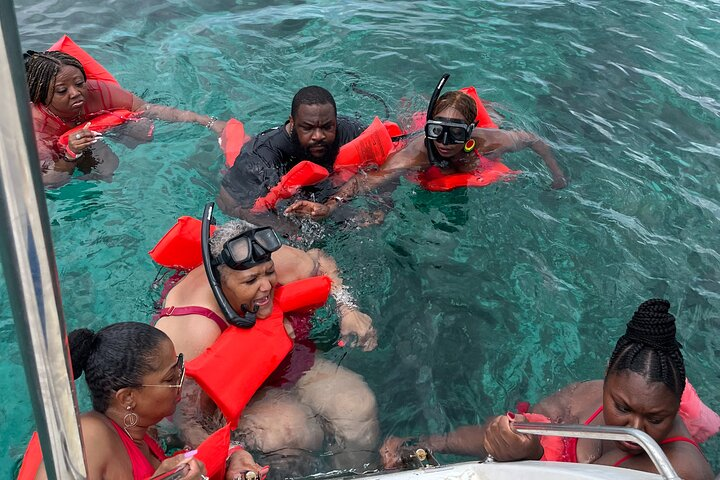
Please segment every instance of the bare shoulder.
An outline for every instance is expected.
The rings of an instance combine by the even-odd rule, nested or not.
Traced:
[[[278,280],[282,284],[286,284],[298,280],[310,277],[314,271],[317,255],[313,256],[308,252],[286,245],[283,245],[280,249],[273,253],[272,257],[274,262]]]
[[[555,422],[564,423],[579,423],[585,420],[589,415],[588,411],[594,411],[601,404],[602,398],[602,380],[592,380],[594,381],[578,382],[570,384],[551,395],[543,399],[531,408],[533,412],[543,414]]]
[[[89,461],[92,461],[94,469],[102,468],[111,463],[117,452],[123,449],[122,443],[117,433],[104,416],[95,412],[90,412],[82,414],[80,418],[83,440],[87,450],[86,455]]]
[[[182,316],[170,316],[161,318],[156,324],[156,328],[164,332],[170,338],[174,345],[176,352],[183,353],[186,361],[189,361],[203,353],[206,349],[210,347],[221,333],[219,326],[211,319],[201,315],[184,315]]]
[[[707,479],[712,480],[713,476],[712,469],[702,451],[692,443],[686,440],[693,439],[679,415],[675,418],[675,422],[672,430],[668,436],[672,441],[667,441],[661,447],[678,474],[682,478],[688,480],[696,479],[701,480]]]
[[[383,165],[381,170],[386,171],[400,169],[408,169],[418,167],[426,167],[429,163],[423,135],[412,140],[404,148],[395,154],[389,157],[387,161]]]

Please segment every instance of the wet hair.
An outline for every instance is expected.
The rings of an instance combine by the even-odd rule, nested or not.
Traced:
[[[85,81],[87,80],[86,74],[82,65],[76,58],[64,52],[56,51],[35,52],[30,50],[24,54],[26,77],[31,103],[46,105],[49,94],[55,89],[53,83],[58,73],[63,66],[72,66],[78,68],[81,72]]]
[[[676,339],[675,317],[669,313],[670,304],[667,300],[659,299],[652,299],[644,302],[640,305],[627,325],[626,333],[619,339],[613,352],[608,365],[607,374],[629,370],[639,374],[646,378],[648,382],[663,382],[680,400],[685,386],[685,369],[683,357],[680,351],[681,346]]]
[[[328,90],[318,86],[308,86],[300,89],[295,95],[292,101],[291,110],[291,116],[295,118],[299,109],[300,105],[316,105],[331,104],[336,114],[337,114],[337,110],[335,100]]]
[[[216,229],[210,240],[210,251],[212,256],[215,257],[219,256],[223,248],[228,241],[247,231],[258,228],[258,226],[241,219],[236,219],[225,223]]]
[[[474,99],[468,95],[460,91],[450,91],[442,95],[437,101],[434,109],[432,113],[433,119],[442,111],[448,108],[454,108],[462,114],[467,124],[474,123],[477,115],[477,106]]]
[[[108,408],[113,394],[121,388],[141,385],[143,377],[159,368],[157,351],[162,342],[170,340],[165,333],[147,323],[133,322],[123,322],[107,326],[96,333],[88,329],[80,329],[70,332],[68,337],[74,378],[78,379],[83,372],[90,391],[94,410],[103,414]]]

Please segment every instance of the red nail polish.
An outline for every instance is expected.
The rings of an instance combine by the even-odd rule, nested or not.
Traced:
[[[514,420],[515,418],[515,414],[512,412],[508,411],[506,414],[507,416],[510,420]]]

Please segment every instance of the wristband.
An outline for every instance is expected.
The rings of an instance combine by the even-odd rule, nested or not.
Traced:
[[[244,446],[242,443],[236,442],[231,442],[229,446],[227,455],[228,459],[235,452],[239,450],[244,450]]]
[[[77,154],[68,148],[66,148],[64,157],[65,161],[73,163],[77,162],[79,157],[83,155],[84,151],[82,151],[78,154]]]
[[[205,126],[205,128],[210,129],[211,129],[214,124],[218,119],[217,117],[213,116],[209,116],[209,120]]]

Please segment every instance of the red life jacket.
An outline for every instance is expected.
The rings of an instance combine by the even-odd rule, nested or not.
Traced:
[[[112,83],[119,85],[117,81],[104,67],[66,35],[63,36],[47,50],[52,51],[60,51],[68,54],[76,58],[82,65],[86,75],[87,79],[94,79]]]
[[[339,151],[333,166],[335,183],[344,183],[360,169],[373,165],[382,166],[393,148],[390,130],[399,132],[399,127],[391,122],[383,123],[376,116],[373,121],[359,136],[341,147]]]
[[[501,162],[488,159],[476,153],[480,160],[478,168],[473,173],[465,173],[443,174],[438,167],[433,165],[417,175],[417,181],[424,188],[431,191],[445,192],[462,187],[483,187],[501,180],[508,181],[515,175],[522,172],[512,170]]]
[[[220,146],[225,155],[225,164],[228,168],[232,167],[243,146],[250,138],[245,132],[243,123],[232,117],[227,123],[221,135],[220,142]]]
[[[297,193],[301,187],[313,185],[327,178],[329,175],[328,171],[323,167],[310,161],[305,160],[300,162],[289,170],[281,179],[277,185],[271,188],[267,195],[257,199],[251,210],[254,213],[261,213],[271,209],[275,208],[276,203],[280,200],[289,198]]]
[[[202,221],[189,216],[181,216],[176,223],[148,253],[155,262],[163,266],[180,270],[192,270],[202,264],[201,234]],[[216,230],[217,226],[211,225],[210,229],[211,235]]]
[[[88,121],[63,133],[58,139],[58,143],[67,149],[70,136],[82,131],[89,122],[90,125],[86,128],[97,132],[102,133],[114,127],[121,125],[130,120],[134,119],[138,114],[129,110],[123,109],[116,109],[93,117]]]
[[[258,320],[254,326],[248,329],[229,326],[204,353],[186,364],[186,373],[194,379],[217,405],[232,428],[236,427],[240,414],[250,399],[291,350],[293,343],[286,333],[284,325],[284,316],[286,312],[318,308],[326,302],[330,291],[331,282],[328,277],[322,276],[301,280],[276,288],[274,296],[272,313],[266,318]]]

